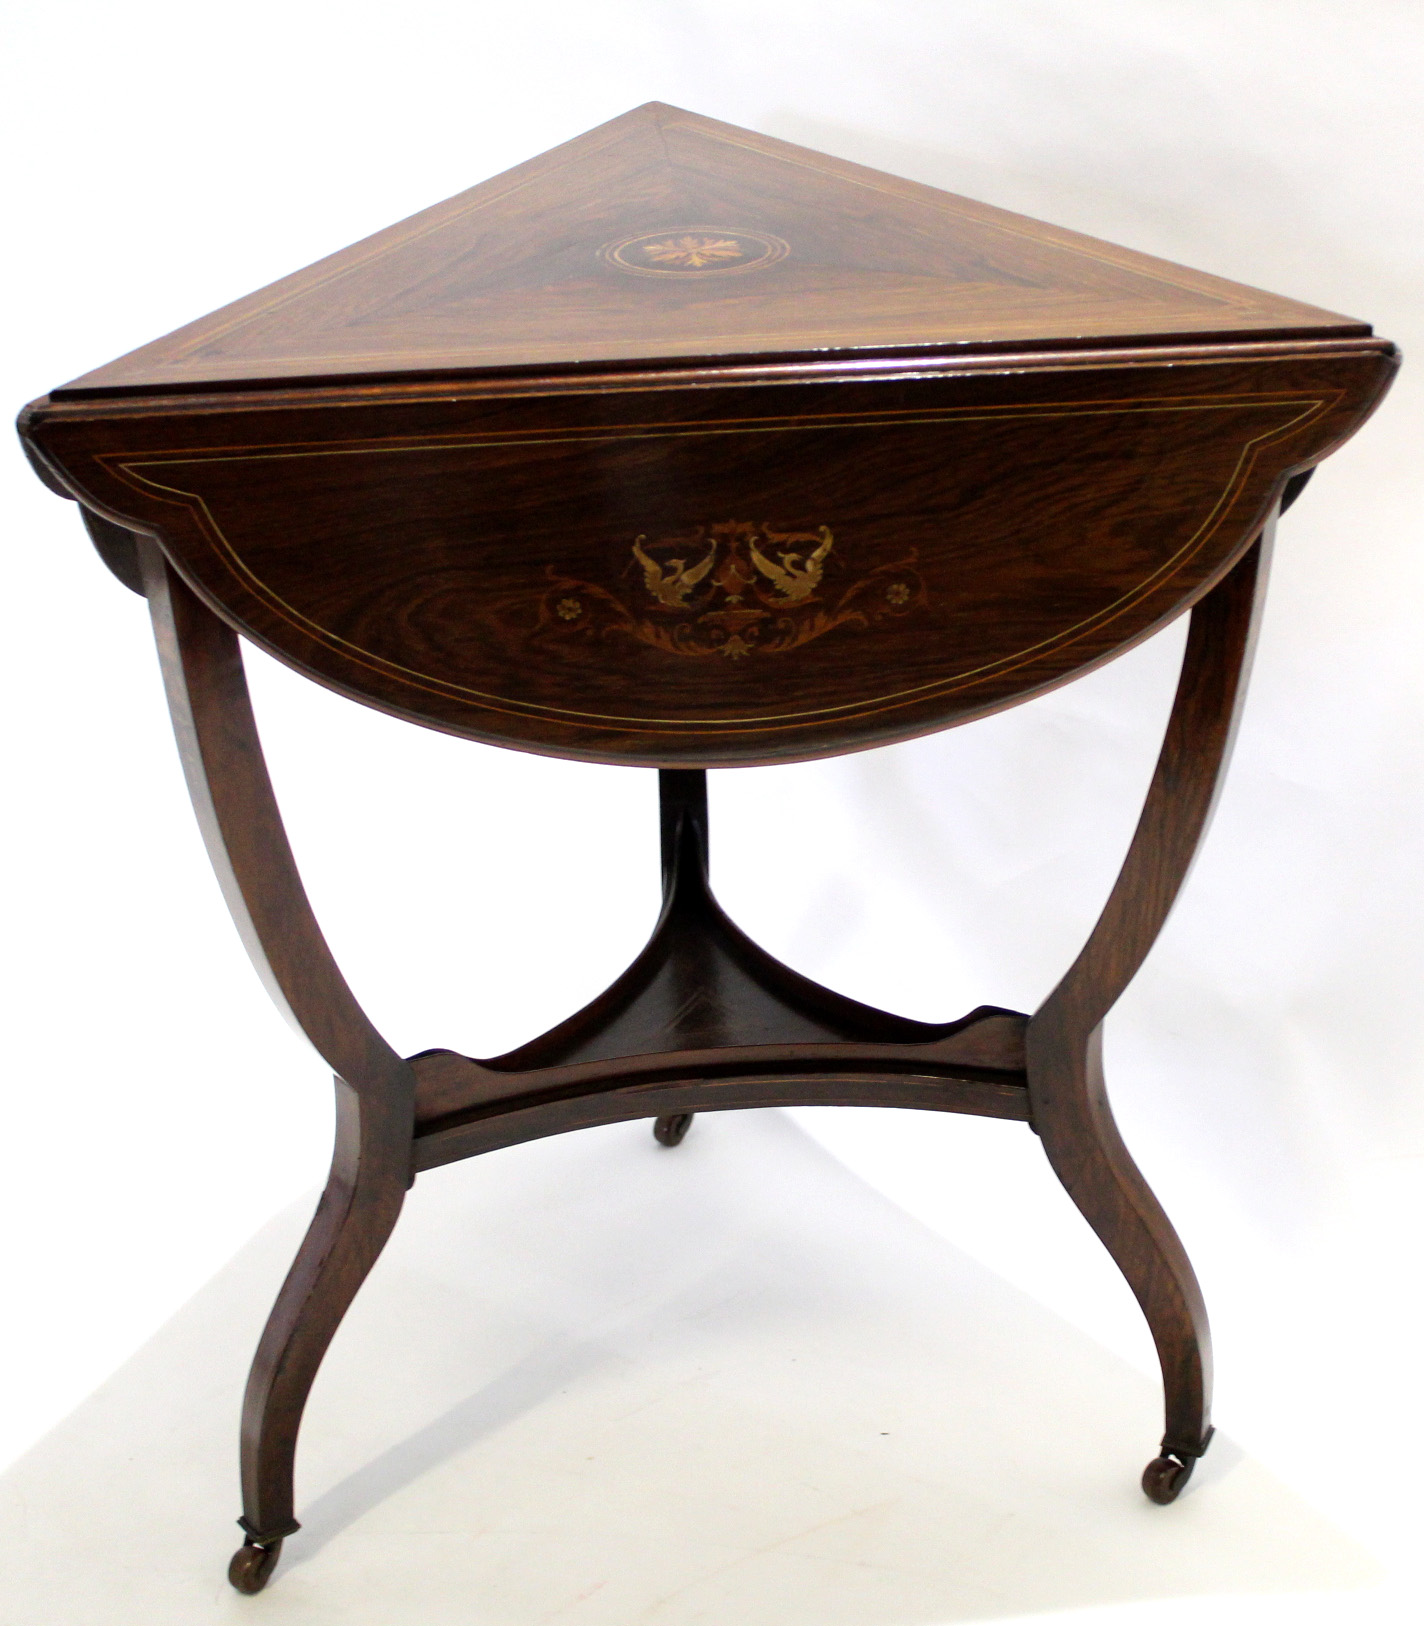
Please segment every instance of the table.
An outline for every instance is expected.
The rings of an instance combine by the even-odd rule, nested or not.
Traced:
[[[700,1111],[787,1104],[884,1104],[1023,1121],[1137,1294],[1162,1362],[1166,1432],[1142,1482],[1154,1502],[1175,1499],[1211,1438],[1208,1321],[1187,1255],[1116,1131],[1102,1076],[1101,1024],[1156,940],[1206,829],[1240,710],[1277,516],[1383,397],[1399,358],[1362,323],[665,106],[651,103],[51,392],[21,415],[21,436],[40,479],[73,500],[109,569],[149,601],[177,737],[198,817],[235,920],[275,1000],[335,1071],[338,1119],[332,1173],[255,1354],[242,1422],[243,1542],[229,1572],[239,1591],[260,1591],[296,1523],[291,1480],[301,1413],[324,1352],[421,1172],[494,1148],[589,1125],[646,1117],[673,1148]],[[1046,691],[1132,647],[1187,610],[1191,626],[1161,756],[1121,873],[1085,948],[1035,1014],[985,1006],[946,1023],[914,1022],[826,990],[770,957],[721,911],[708,884],[707,768],[796,761],[879,745],[971,721]],[[546,1034],[494,1059],[435,1049],[404,1059],[375,1031],[335,965],[306,899],[270,786],[243,676],[239,634],[341,694],[422,725],[501,746],[659,770],[664,909],[646,950],[602,996]]]

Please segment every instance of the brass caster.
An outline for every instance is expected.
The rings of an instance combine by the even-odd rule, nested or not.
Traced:
[[[282,1547],[282,1540],[278,1539],[265,1545],[248,1541],[234,1555],[229,1565],[228,1578],[232,1586],[241,1593],[251,1595],[260,1592],[265,1586],[277,1564]]]
[[[1147,1465],[1142,1477],[1142,1489],[1150,1500],[1160,1505],[1166,1505],[1175,1501],[1191,1476],[1197,1458],[1188,1455],[1183,1461],[1169,1455],[1164,1455],[1156,1458]]]
[[[656,1140],[665,1147],[674,1147],[679,1145],[686,1135],[695,1115],[691,1113],[683,1113],[661,1116],[656,1119],[653,1132]]]

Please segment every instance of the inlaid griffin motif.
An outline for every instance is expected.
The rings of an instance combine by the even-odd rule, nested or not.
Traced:
[[[835,538],[830,526],[782,529],[770,523],[731,520],[693,526],[691,530],[651,539],[647,532],[637,534],[623,560],[603,582],[576,578],[549,567],[550,587],[538,596],[531,635],[581,642],[627,636],[671,655],[690,657],[720,656],[733,660],[787,652],[842,627],[867,627],[887,617],[904,615],[928,602],[914,552],[859,574],[833,573]],[[509,619],[522,621],[528,596],[505,607]]]

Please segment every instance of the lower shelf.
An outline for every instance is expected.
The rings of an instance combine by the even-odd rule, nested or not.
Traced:
[[[974,1077],[952,1077],[877,1069],[871,1072],[782,1067],[772,1071],[723,1072],[717,1077],[641,1079],[552,1094],[515,1095],[417,1129],[414,1151],[417,1172],[497,1148],[571,1130],[642,1118],[758,1107],[825,1105],[901,1107],[972,1114],[1028,1122],[1031,1114],[1024,1075],[1005,1071]]]

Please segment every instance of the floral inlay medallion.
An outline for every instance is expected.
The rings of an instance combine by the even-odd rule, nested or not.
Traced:
[[[599,253],[606,262],[620,270],[646,276],[702,277],[762,270],[787,257],[791,248],[783,239],[764,232],[737,228],[695,226],[670,228],[629,237],[606,244]]]

